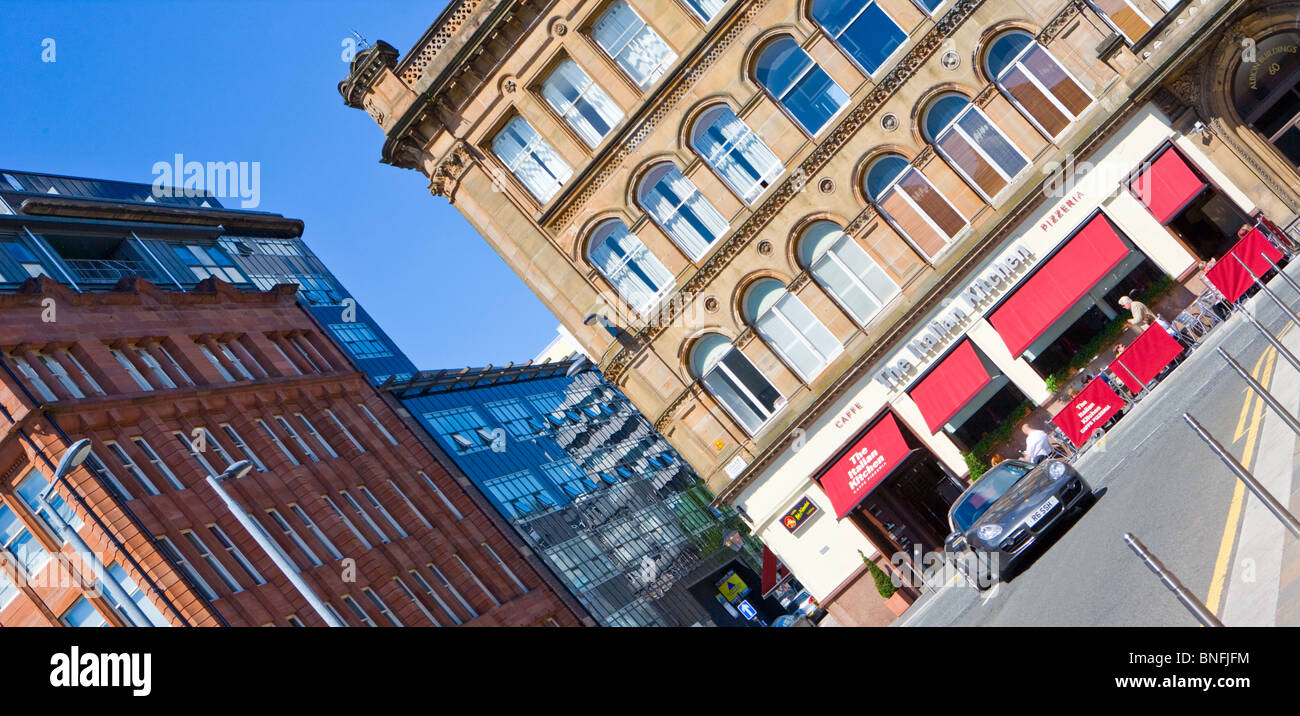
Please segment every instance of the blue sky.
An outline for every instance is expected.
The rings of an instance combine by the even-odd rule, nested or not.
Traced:
[[[342,43],[354,29],[371,42],[383,39],[405,54],[446,4],[441,0],[395,2],[318,0],[129,1],[4,0],[0,32],[0,167],[152,183],[154,164],[182,153],[187,161],[260,161],[261,209],[304,220],[306,241],[419,367],[430,369],[531,359],[553,336],[557,321],[447,200],[430,196],[423,175],[379,163],[382,133],[365,112],[344,106],[335,85],[347,75]],[[54,39],[55,62],[41,62],[44,38]]]

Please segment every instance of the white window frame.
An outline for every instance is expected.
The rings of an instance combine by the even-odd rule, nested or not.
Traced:
[[[345,501],[379,537],[380,543],[387,544],[391,542],[391,540],[374,519],[363,508],[355,499],[348,490],[342,489],[338,491]]]
[[[267,469],[265,465],[255,454],[250,447],[229,423],[219,423],[219,428],[231,439],[234,444],[254,465],[258,471],[266,471]]]
[[[178,490],[185,490],[185,486],[176,476],[159,456],[157,452],[150,446],[142,435],[138,436],[132,436],[130,439],[142,453],[154,468],[158,470],[172,487]]]
[[[442,501],[447,508],[454,514],[457,519],[463,519],[463,515],[455,505],[424,471],[416,471],[422,477],[426,484]]]
[[[278,423],[311,461],[319,463],[320,459],[311,449],[307,443],[292,426],[290,422],[281,415],[277,414],[272,416],[274,420]]]
[[[113,440],[107,440],[104,444],[109,451],[116,457],[123,466],[137,481],[149,495],[156,495],[161,494],[156,486],[131,458],[122,445]]]
[[[431,598],[435,600],[440,607],[455,625],[461,625],[463,621],[437,592],[434,588],[417,570],[412,569],[407,571]],[[433,565],[428,565],[431,569]]]
[[[396,627],[400,627],[404,626],[382,599],[371,587],[362,587],[361,590],[379,611],[384,616]]]
[[[373,621],[359,604],[349,595],[342,595],[340,598],[351,610],[354,616],[361,622],[363,626],[370,627],[377,627],[377,624]]]
[[[322,494],[321,498],[359,540],[365,549],[369,550],[373,547],[370,542],[356,526],[327,494]]]
[[[967,98],[967,106],[960,112],[939,132],[934,135],[931,144],[953,169],[959,173],[990,205],[997,205],[997,200],[1013,188],[1015,178],[1032,168],[1032,161],[970,98]],[[973,177],[968,175],[965,169],[949,156],[940,144],[940,139],[950,131],[954,131],[959,134],[975,152],[979,154],[994,171],[1004,179],[1005,184],[996,197],[989,196]],[[958,123],[970,112],[977,112],[983,119],[1024,161],[1024,167],[1015,175],[1009,175]],[[941,230],[940,235],[946,235]]]
[[[816,379],[843,351],[843,344],[803,302],[799,297],[783,286],[782,293],[774,303],[753,319],[755,330],[793,372],[807,384]],[[776,340],[759,326],[770,316],[787,329],[801,346],[820,358],[820,362],[813,375],[805,375],[802,368],[795,363],[783,346],[779,345]],[[825,355],[804,334],[786,314],[781,305],[787,301],[798,302],[809,315],[829,334],[836,345],[835,350]]]
[[[68,358],[83,377],[89,386],[99,395],[106,395],[104,390],[70,349],[61,349],[61,352]]]
[[[970,230],[970,220],[937,186],[926,177],[924,173],[909,163],[906,169],[898,174],[890,183],[879,192],[879,198],[872,200],[879,212],[908,244],[921,255],[932,261],[943,255],[954,244]],[[963,227],[951,238],[934,220],[899,184],[903,178],[908,177],[913,172],[963,220]],[[932,256],[922,249],[916,239],[910,236],[902,227],[883,207],[884,200],[892,193],[900,197],[937,235],[945,240],[943,248]],[[949,160],[948,164],[964,178],[966,173]],[[967,177],[972,185],[987,199],[988,197],[976,186],[973,178]],[[1006,187],[1010,187],[1009,179]],[[939,149],[936,142],[935,149]]]
[[[444,589],[448,590],[471,616],[471,618],[476,618],[480,615],[473,607],[459,592],[440,570],[433,563],[427,563],[427,567],[441,583]]]
[[[528,593],[529,589],[527,587],[500,557],[490,545],[485,542],[481,545],[502,571],[518,586],[522,593]]]
[[[281,533],[303,553],[312,567],[318,567],[324,564],[310,547],[276,508],[272,507],[264,509],[272,523],[279,529]]]
[[[67,370],[57,359],[42,352],[36,352],[35,354],[60,385],[77,399],[86,398],[85,394],[77,384],[71,377]]]
[[[39,375],[22,356],[10,354],[10,357],[18,368],[18,371],[29,381],[44,400],[52,402],[59,400],[57,396],[49,387]]]
[[[334,449],[314,427],[314,426],[306,417],[303,413],[294,413],[310,434],[320,445],[331,458],[339,458],[338,454]]]
[[[394,491],[407,506],[411,511],[427,529],[432,529],[432,525],[429,521],[409,498],[401,489],[392,478],[387,481]]]
[[[877,315],[900,293],[900,289],[894,280],[854,239],[841,229],[839,239],[834,240],[822,254],[812,258],[807,268],[809,273],[826,294],[830,296],[843,311],[860,326],[864,327]],[[818,274],[814,266],[823,260],[830,260],[852,281],[858,290],[874,298],[880,305],[876,312],[864,318],[859,318],[854,310],[840,297],[839,293],[826,284]],[[875,291],[868,286],[857,272],[849,267],[837,253],[837,249],[844,243],[851,243],[867,257],[890,283],[895,289],[888,297],[877,297]]]
[[[618,0],[609,4],[593,24],[592,39],[634,85],[642,90],[646,90],[663,77],[669,67],[678,60],[678,55],[671,45],[624,0]],[[631,46],[632,40],[644,32],[649,32],[664,46],[668,54],[658,59],[658,64],[639,80],[620,59],[622,52]],[[623,41],[616,50],[603,44],[595,36],[594,25],[602,20],[618,5],[624,6],[628,12],[640,22],[641,26],[617,38]]]
[[[393,581],[402,592],[406,596],[413,602],[424,616],[435,626],[442,627],[441,623],[436,619],[432,613],[418,598],[414,593],[399,576],[394,576]]]
[[[201,453],[193,449],[190,439],[183,433],[179,431],[173,431],[173,435],[181,442],[185,449],[204,469],[208,474],[214,478],[221,474],[216,470],[212,466]]]
[[[491,601],[494,606],[500,606],[501,603],[478,576],[464,561],[458,554],[452,554],[453,558],[457,561],[466,573]]]
[[[255,418],[254,420],[277,446],[287,458],[293,466],[297,466],[301,465],[300,461],[296,458],[283,442],[263,420],[259,418]]]
[[[160,363],[148,352],[147,348],[137,345],[133,345],[129,346],[137,355],[145,366],[149,369],[153,376],[162,387],[170,389],[176,388],[177,386],[170,376],[166,374]]]
[[[197,553],[200,559],[216,572],[219,578],[232,593],[239,593],[245,590],[234,576],[220,561],[193,530],[186,529],[179,532]]]
[[[1047,138],[1053,141],[1066,133],[1083,114],[1076,115],[1057,98],[1023,62],[1024,57],[1035,48],[1042,50],[1051,60],[1090,100],[1087,110],[1095,105],[1095,97],[1047,48],[1039,44],[1034,36],[1024,33],[1030,41],[1002,70],[994,79],[1000,93]],[[1003,83],[1003,79],[1010,70],[1017,67],[1043,96],[1068,120],[1067,124],[1058,135],[1053,135],[1020,103]],[[1018,34],[1013,31],[1002,35]]]
[[[391,445],[396,446],[400,443],[392,435],[363,403],[356,403],[360,409],[388,441]]]
[[[227,382],[235,382],[235,378],[220,362],[207,346],[201,343],[196,343],[199,349],[210,362],[223,378]]]
[[[749,399],[756,407],[763,409],[762,401],[756,398],[746,385],[726,366],[723,360],[728,354],[724,354],[718,361],[701,375],[700,379],[703,384],[705,376],[714,370],[721,370],[736,389],[744,392],[745,397]],[[754,428],[751,436],[760,434],[786,406],[788,402],[778,389],[778,399],[774,410],[763,418],[762,422]],[[727,411],[742,429],[746,429],[744,423],[729,404],[711,391],[708,391],[715,401],[723,405]],[[767,380],[767,378],[740,349],[733,344],[729,350],[735,351],[751,365],[757,373]],[[768,380],[769,385],[776,389],[775,385]],[[705,385],[706,391],[709,386]]]
[[[333,560],[343,559],[343,555],[329,539],[300,504],[296,503],[288,503],[289,509],[325,548],[327,552]]]
[[[209,531],[217,541],[220,547],[233,559],[237,562],[254,584],[259,586],[265,584],[266,580],[255,567],[238,548],[220,526],[214,523],[206,525]]]
[[[176,567],[186,574],[208,601],[213,601],[217,600],[217,595],[197,571],[195,567],[166,535],[156,535],[156,541],[163,546],[163,550]]]
[[[109,350],[120,365],[134,381],[141,390],[150,391],[156,390],[145,378],[122,350],[110,347]]]
[[[351,432],[338,417],[334,414],[332,410],[327,408],[323,410],[326,414],[343,433],[351,443],[359,452],[364,454],[366,451],[365,447],[357,440]]]

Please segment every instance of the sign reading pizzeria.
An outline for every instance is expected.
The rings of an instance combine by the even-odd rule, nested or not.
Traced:
[[[816,506],[806,495],[797,503],[781,519],[782,523],[789,532],[794,533],[819,511]]]
[[[830,499],[838,520],[848,514],[899,464],[908,456],[909,448],[892,413],[887,414],[869,429],[837,460],[820,476],[819,481]]]

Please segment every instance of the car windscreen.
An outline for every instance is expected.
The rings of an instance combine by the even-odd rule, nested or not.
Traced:
[[[952,510],[952,517],[957,529],[964,532],[1002,495],[1006,492],[1022,477],[1030,471],[1030,466],[1006,462],[993,468],[983,475]]]

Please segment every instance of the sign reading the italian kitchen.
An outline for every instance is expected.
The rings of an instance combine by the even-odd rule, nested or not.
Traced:
[[[816,505],[805,495],[798,503],[782,517],[781,521],[788,531],[794,533],[814,515],[818,512]]]
[[[854,509],[868,493],[886,477],[909,453],[909,449],[892,414],[887,414],[871,428],[840,458],[820,476],[819,481],[830,499],[838,519],[842,518]]]
[[[1124,401],[1102,379],[1094,379],[1058,414],[1051,419],[1064,433],[1076,448],[1082,446],[1094,432],[1118,413],[1124,407]]]

